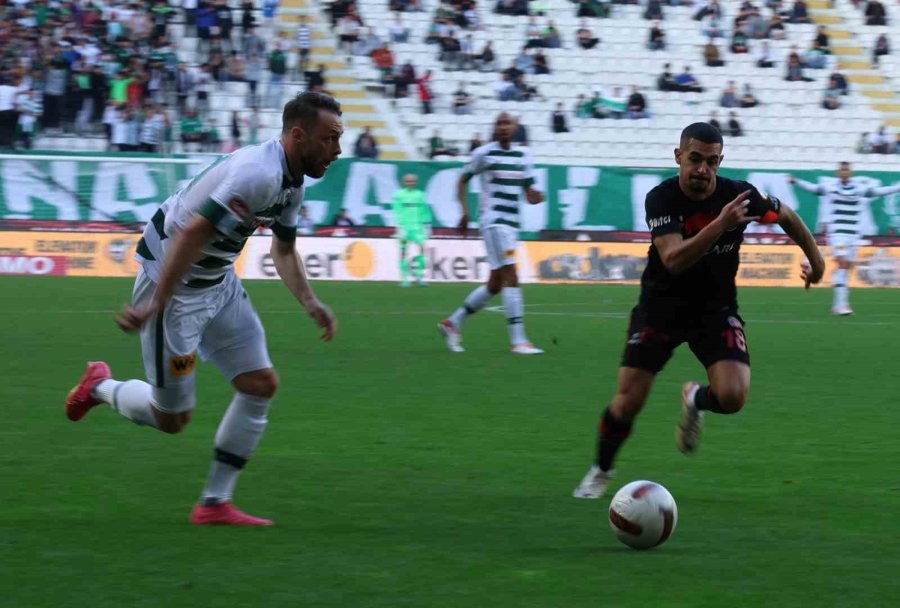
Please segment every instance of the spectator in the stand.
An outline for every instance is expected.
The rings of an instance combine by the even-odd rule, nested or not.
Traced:
[[[394,55],[388,43],[384,43],[381,47],[372,52],[371,57],[374,65],[380,72],[382,76],[382,82],[387,82],[389,75],[393,73],[395,65],[394,62]]]
[[[337,25],[339,48],[345,52],[351,52],[359,40],[360,36],[360,24],[358,19],[350,15],[346,15],[339,20]]]
[[[283,83],[287,70],[287,59],[285,54],[281,47],[280,42],[276,41],[273,49],[268,58],[268,65],[270,74],[265,106],[271,108],[281,108],[281,103]]]
[[[466,115],[471,113],[471,106],[474,100],[473,98],[465,89],[464,83],[460,82],[458,89],[454,92],[453,99],[453,113],[459,115]]]
[[[825,52],[818,46],[818,42],[814,40],[811,47],[804,52],[801,62],[805,67],[812,69],[823,69],[827,63],[827,58]],[[793,50],[796,47],[792,47]]]
[[[18,112],[17,125],[18,123],[17,140],[25,149],[31,149],[32,145],[32,140],[36,133],[37,125],[41,115],[42,109],[41,99],[33,89],[20,89],[17,95],[17,104],[16,108]]]
[[[513,65],[518,72],[521,73],[534,74],[534,57],[527,47],[523,47],[518,55],[513,59]]]
[[[627,104],[627,114],[630,119],[640,119],[648,117],[646,99],[640,91],[639,87],[633,85],[631,94],[628,99]]]
[[[730,112],[729,115],[728,128],[725,134],[734,137],[739,137],[744,135],[744,132],[742,126],[738,120],[735,112]]]
[[[813,42],[813,48],[817,48],[826,54],[831,54],[830,40],[825,26],[819,26]]]
[[[205,152],[218,153],[222,152],[222,141],[215,118],[210,118],[204,127],[203,134],[203,148]]]
[[[401,14],[398,13],[394,15],[394,19],[389,28],[389,32],[392,42],[397,43],[404,43],[408,42],[410,34],[410,30],[403,22]]]
[[[534,54],[534,64],[533,68],[535,74],[550,74],[551,72],[547,57],[543,53],[540,49]]]
[[[445,70],[455,70],[460,68],[461,62],[461,54],[462,48],[460,42],[452,31],[441,39],[440,46],[439,58],[443,63]]]
[[[840,91],[842,95],[849,95],[849,84],[847,80],[840,72],[834,72],[829,76],[829,80],[833,80]]]
[[[860,154],[867,154],[872,152],[871,147],[869,143],[869,133],[864,131],[861,135],[856,146],[856,152]]]
[[[326,66],[323,64],[319,64],[317,70],[311,70],[306,73],[307,86],[308,90],[315,91],[324,91],[327,84],[326,75]]]
[[[878,0],[870,0],[866,5],[864,14],[866,25],[875,26],[882,26],[887,25],[887,16],[885,6]]]
[[[584,118],[588,118],[592,116],[592,108],[589,107],[589,102],[583,94],[578,94],[573,110],[575,117],[580,119]]]
[[[379,153],[377,142],[371,132],[371,126],[365,126],[363,131],[358,137],[354,146],[354,154],[356,157],[374,159],[378,157]]]
[[[399,73],[394,76],[395,98],[406,98],[409,94],[409,86],[413,85],[417,81],[415,69],[411,62],[407,60],[407,62],[400,68]]]
[[[153,103],[148,103],[141,128],[140,135],[140,151],[155,153],[161,151],[161,146],[164,140],[168,120],[165,113]]]
[[[760,103],[756,97],[753,92],[750,84],[746,83],[742,94],[740,98],[740,107],[745,108],[750,108],[755,107]]]
[[[841,108],[841,92],[834,77],[830,78],[828,86],[824,93],[822,104],[823,109],[834,110]]]
[[[895,139],[893,152],[896,154],[900,154],[900,133],[897,133]]]
[[[257,106],[253,106],[249,117],[247,121],[248,133],[248,145],[255,145],[260,143],[259,134],[260,130],[266,126],[263,123]]]
[[[675,77],[675,82],[678,86],[680,91],[685,92],[703,92],[704,89],[694,75],[692,74],[689,66],[685,66],[684,70],[682,73]]]
[[[665,34],[660,23],[658,21],[653,23],[649,31],[648,44],[648,48],[653,51],[662,50],[666,49]]]
[[[886,34],[882,33],[876,40],[873,49],[873,57],[872,62],[874,66],[878,66],[880,57],[885,56],[890,54],[890,43]]]
[[[609,16],[610,12],[609,4],[603,0],[574,0],[576,7],[576,17],[596,17],[605,18]]]
[[[217,0],[215,7],[215,25],[218,29],[218,34],[227,50],[231,50],[233,46],[232,37],[232,31],[234,24],[232,12],[228,4],[227,0]]]
[[[356,225],[349,217],[345,208],[341,208],[335,217],[332,222],[332,226],[337,227],[343,228],[352,227]]]
[[[763,41],[758,55],[756,65],[761,68],[773,68],[775,65],[774,57],[770,47],[768,41]]]
[[[579,46],[585,50],[594,48],[600,41],[594,34],[588,26],[584,19],[580,21],[578,29],[576,31],[576,39]]]
[[[766,37],[776,40],[781,40],[785,38],[786,34],[786,29],[781,15],[778,11],[773,13],[767,27]]]
[[[671,64],[665,63],[663,72],[657,79],[657,88],[662,91],[676,91],[680,90],[677,84],[675,77],[671,71]]]
[[[468,34],[460,42],[460,55],[459,68],[465,70],[472,70],[476,65],[478,59],[474,41],[472,34]]]
[[[229,153],[240,148],[242,139],[241,124],[241,119],[238,111],[233,111],[231,115],[230,133],[231,139],[229,145],[230,149],[225,151]]]
[[[714,38],[710,37],[704,48],[703,55],[707,67],[722,67],[726,64],[721,58],[720,52],[715,42]]]
[[[258,34],[255,27],[250,27],[245,30],[244,37],[242,44],[244,56],[248,58],[255,55],[264,56],[266,52],[266,47],[265,42],[262,37]]]
[[[297,55],[296,74],[298,79],[301,77],[308,67],[311,50],[313,46],[313,35],[305,15],[301,15],[299,24],[296,31],[295,35]]]
[[[646,7],[642,17],[647,20],[663,20],[664,18],[662,6],[662,2],[659,0],[647,0]]]
[[[244,82],[246,79],[246,63],[238,52],[239,51],[231,51],[226,64],[226,76],[228,81],[233,82]]]
[[[721,132],[722,132],[721,122],[718,119],[718,112],[714,110],[711,114],[710,120],[707,122],[711,125]]]
[[[878,131],[870,134],[867,139],[871,153],[885,154],[890,153],[893,142],[891,136],[886,132],[886,128],[883,125],[879,127]]]
[[[16,100],[18,89],[7,76],[0,81],[0,148],[7,149],[13,148],[18,120],[18,111],[16,105]]]
[[[422,105],[422,110],[423,114],[432,114],[432,102],[434,98],[431,88],[432,71],[428,69],[423,76],[417,80],[417,84],[420,101]]]
[[[440,134],[438,130],[434,130],[429,142],[429,158],[433,159],[438,156],[456,156],[456,150],[447,146]]]
[[[569,132],[565,114],[562,103],[557,103],[554,111],[551,116],[551,128],[554,133],[562,133]]]
[[[203,124],[197,114],[196,110],[192,108],[188,108],[182,117],[180,123],[181,141],[185,144],[201,144],[203,141]],[[115,142],[115,132],[114,134],[114,144]]]
[[[726,87],[723,91],[720,97],[720,106],[727,108],[738,107],[738,95],[734,81],[729,81]]]
[[[561,36],[553,21],[548,21],[547,26],[541,31],[541,36],[544,48],[549,48],[553,49],[562,47]]]
[[[374,29],[370,27],[366,31],[353,46],[352,54],[359,56],[370,56],[374,50],[381,47],[383,43],[381,39],[376,33]]]
[[[730,49],[732,53],[739,54],[745,54],[749,52],[748,37],[744,29],[745,28],[736,28],[733,35]]]
[[[491,71],[496,69],[496,57],[491,42],[487,41],[481,52],[477,57],[476,65],[479,71]]]
[[[535,17],[530,16],[525,26],[525,48],[537,48],[543,46],[543,42],[541,29],[538,24]]]
[[[308,206],[302,205],[299,210],[299,216],[297,222],[297,234],[303,236],[312,236],[315,232],[315,224],[309,214]]]
[[[712,0],[708,2],[697,2],[695,6],[695,11],[692,18],[697,21],[701,21],[707,17],[718,19],[722,19],[722,11],[721,6],[718,0]]]
[[[790,81],[799,81],[810,82],[814,79],[805,76],[803,70],[803,65],[796,51],[789,54],[787,64],[787,70],[785,80]]]
[[[805,0],[795,0],[790,13],[790,22],[796,24],[804,24],[810,22],[808,7]]]

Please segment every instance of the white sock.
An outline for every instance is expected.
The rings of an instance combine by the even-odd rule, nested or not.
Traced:
[[[152,387],[148,383],[138,380],[119,381],[108,379],[97,384],[92,391],[97,399],[109,404],[118,413],[139,425],[157,427],[157,422],[152,410],[151,401]]]
[[[507,319],[510,340],[513,345],[523,343],[528,341],[524,329],[524,303],[521,288],[517,287],[504,287],[502,293],[503,301]]]
[[[832,278],[835,287],[833,301],[833,308],[841,308],[848,305],[848,289],[846,286],[848,272],[847,269],[839,268],[834,271]]]
[[[267,425],[267,413],[271,400],[237,392],[234,397],[219,426],[215,439],[214,458],[203,493],[204,502],[221,502],[230,500],[240,471],[254,451]]]
[[[461,328],[462,324],[467,318],[481,309],[489,302],[494,295],[488,290],[486,285],[481,285],[468,295],[464,301],[463,306],[459,307],[449,318],[450,322],[457,328]]]

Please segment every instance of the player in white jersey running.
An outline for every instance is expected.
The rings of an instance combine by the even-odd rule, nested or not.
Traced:
[[[332,312],[315,297],[294,244],[304,176],[320,178],[341,152],[340,139],[343,131],[340,105],[327,94],[305,92],[284,105],[282,135],[258,145],[245,147],[214,162],[162,205],[147,226],[136,250],[141,268],[136,280],[131,303],[116,320],[124,331],[140,331],[145,370],[149,383],[141,380],[114,381],[107,363],[93,361],[66,401],[66,414],[73,422],[81,419],[95,406],[104,402],[132,422],[176,434],[189,423],[195,404],[195,379],[197,355],[214,363],[237,390],[215,436],[213,463],[200,502],[194,507],[190,520],[192,524],[271,525],[273,521],[246,515],[230,503],[239,472],[244,467],[266,428],[268,411],[279,381],[269,356],[262,324],[232,266],[249,236],[261,225],[269,226],[273,233],[271,255],[280,278],[321,329],[326,342],[335,335],[337,324]]]
[[[832,309],[832,314],[843,316],[854,314],[849,302],[849,274],[856,261],[857,247],[864,234],[864,204],[872,198],[900,192],[900,184],[883,187],[870,187],[853,176],[850,162],[841,162],[837,171],[838,181],[830,184],[816,184],[791,176],[789,181],[805,191],[829,197],[831,212],[825,220],[828,244],[835,258],[837,269],[833,272],[832,279],[835,288]]]
[[[523,192],[529,204],[544,202],[544,195],[533,187],[535,182],[533,163],[529,151],[521,146],[514,146],[510,141],[518,123],[506,112],[499,114],[495,124],[494,141],[474,150],[460,177],[458,184],[458,199],[462,207],[462,214],[459,226],[464,235],[468,227],[467,182],[475,176],[480,178],[480,216],[479,221],[491,271],[488,280],[469,294],[462,305],[449,318],[439,322],[438,329],[445,337],[448,348],[454,352],[464,352],[461,342],[462,325],[467,318],[485,306],[492,297],[501,291],[507,320],[512,353],[530,355],[544,353],[527,339],[524,328],[524,301],[518,281],[515,255],[518,241],[520,196]]]

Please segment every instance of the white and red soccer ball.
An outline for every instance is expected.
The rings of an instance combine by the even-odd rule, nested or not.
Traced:
[[[609,518],[610,524],[618,539],[623,543],[635,549],[648,549],[659,545],[666,541],[674,531],[677,524],[678,515],[675,500],[666,488],[652,481],[639,480],[626,484],[614,496],[609,508]]]

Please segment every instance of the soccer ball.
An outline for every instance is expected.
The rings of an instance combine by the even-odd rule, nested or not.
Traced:
[[[665,487],[652,481],[641,480],[631,482],[622,487],[614,496],[609,508],[609,518],[610,524],[618,539],[623,543],[635,549],[648,549],[659,545],[666,541],[675,529],[678,517],[676,501]]]

